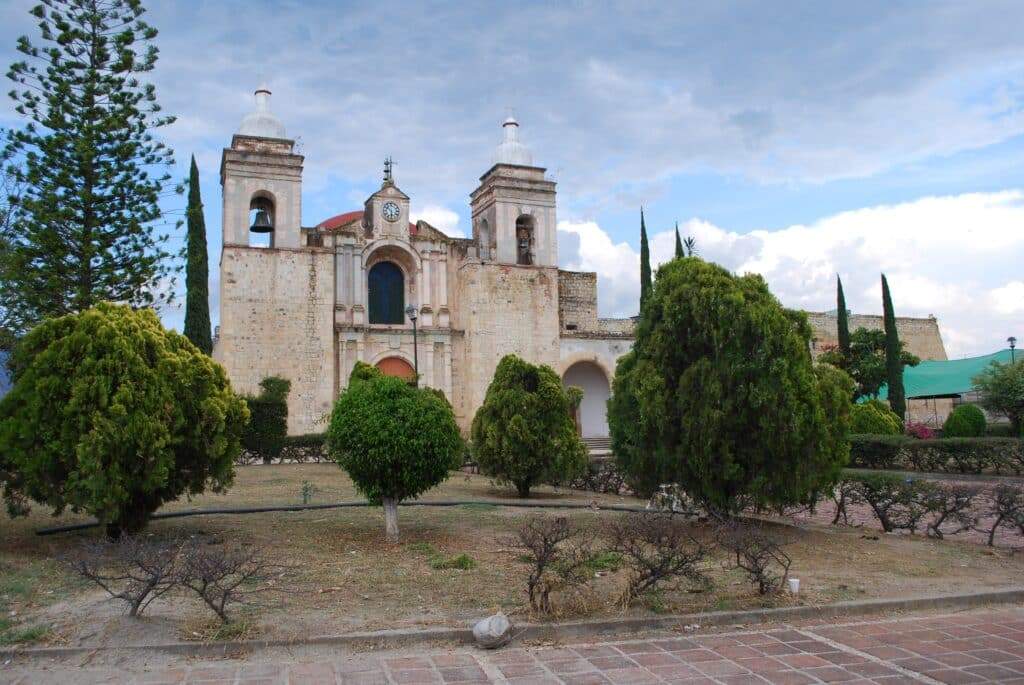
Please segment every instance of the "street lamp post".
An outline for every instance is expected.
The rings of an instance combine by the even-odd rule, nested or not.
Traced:
[[[1015,363],[1015,355],[1014,351],[1015,349],[1016,339],[1014,336],[1010,336],[1007,340],[1009,344],[1010,349],[1011,353],[1011,364]]]
[[[414,371],[415,375],[414,382],[415,386],[418,387],[418,351],[417,310],[415,306],[410,304],[405,311],[408,317],[412,322],[413,326],[414,340]]]

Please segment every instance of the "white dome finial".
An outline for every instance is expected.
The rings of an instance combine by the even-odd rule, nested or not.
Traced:
[[[270,101],[271,91],[264,81],[255,91],[255,111],[247,115],[241,123],[238,133],[242,135],[271,138],[285,138],[286,134],[284,126],[280,120],[270,112]]]
[[[495,157],[495,163],[525,166],[532,166],[533,162],[531,151],[520,141],[518,136],[519,124],[514,117],[510,116],[503,122],[504,140],[497,147]]]

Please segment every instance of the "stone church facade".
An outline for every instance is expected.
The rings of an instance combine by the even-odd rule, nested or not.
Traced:
[[[256,90],[256,110],[245,118],[222,157],[223,221],[220,290],[220,325],[213,352],[238,392],[255,393],[262,378],[276,374],[290,379],[289,433],[322,433],[336,396],[345,388],[356,360],[375,365],[388,374],[410,376],[418,365],[421,384],[442,390],[451,402],[460,427],[467,431],[501,357],[510,353],[553,367],[567,384],[584,388],[579,424],[584,437],[607,436],[605,406],[616,361],[633,342],[633,320],[598,318],[596,274],[558,269],[556,229],[556,187],[518,138],[518,123],[510,118],[503,123],[504,138],[470,198],[472,237],[452,238],[424,221],[410,222],[410,198],[399,188],[388,163],[380,189],[367,198],[362,208],[334,216],[309,227],[302,224],[301,200],[303,159],[269,107],[270,90]],[[416,316],[416,334],[407,310],[411,306]]]

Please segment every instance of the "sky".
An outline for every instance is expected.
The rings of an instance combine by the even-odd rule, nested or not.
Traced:
[[[158,134],[176,150],[177,176],[185,177],[190,154],[199,164],[209,239],[213,317],[216,321],[217,269],[221,249],[219,165],[221,152],[252,105],[252,90],[264,80],[273,92],[271,106],[305,155],[303,225],[356,208],[379,186],[384,157],[395,158],[395,181],[412,199],[413,218],[423,218],[453,236],[470,234],[468,195],[491,164],[502,121],[511,111],[521,123],[520,136],[558,185],[559,261],[564,268],[598,272],[601,316],[635,315],[639,291],[639,212],[644,207],[655,263],[671,258],[675,222],[683,235],[696,237],[698,254],[738,272],[760,272],[784,305],[820,311],[835,308],[835,275],[842,275],[848,306],[858,313],[881,313],[879,273],[886,272],[899,316],[937,316],[949,357],[987,353],[1003,347],[1009,334],[1024,340],[1024,164],[1024,2],[999,0],[907,2],[729,1],[675,3],[560,0],[509,3],[423,2],[360,3],[264,0],[201,2],[149,0],[147,18],[159,31],[160,61],[150,76],[165,111],[179,118]],[[37,35],[29,1],[0,2],[0,63],[14,62],[18,35]],[[24,125],[5,97],[0,104],[0,126]],[[181,307],[161,312],[166,324],[181,327]],[[185,198],[171,198],[165,206],[171,216],[181,216]]]

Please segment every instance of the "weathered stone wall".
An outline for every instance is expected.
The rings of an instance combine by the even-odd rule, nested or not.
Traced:
[[[597,312],[597,292],[596,288],[597,276],[595,272],[577,272],[558,270],[558,282],[559,316],[562,331],[597,331],[599,327]]]
[[[464,333],[455,343],[452,375],[455,392],[453,403],[460,426],[468,429],[475,411],[481,404],[498,362],[504,355],[513,353],[533,363],[543,363],[557,369],[559,361],[558,270],[552,267],[531,267],[489,263],[465,262],[456,270],[456,289],[452,314],[454,328]]]
[[[923,359],[932,360],[946,360],[947,356],[941,337],[937,320],[933,317],[923,318],[897,317],[897,331],[907,350]],[[809,322],[813,330],[812,353],[816,356],[827,349],[838,344],[837,335],[837,317],[834,313],[807,312]],[[861,327],[871,330],[880,330],[884,328],[883,317],[876,315],[849,314],[849,327],[851,332]]]
[[[326,429],[323,420],[330,411],[335,393],[333,311],[334,274],[332,253],[324,250],[291,250],[225,246],[221,257],[220,334],[213,357],[225,367],[236,393],[257,393],[259,381],[268,376],[279,375],[291,380],[288,428],[290,434],[318,433]]]

